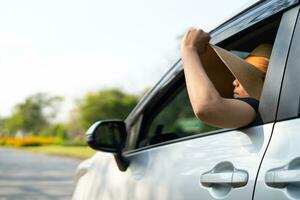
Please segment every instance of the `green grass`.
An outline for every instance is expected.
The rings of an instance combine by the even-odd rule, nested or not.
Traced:
[[[23,150],[38,153],[46,154],[51,155],[55,155],[60,156],[78,158],[82,158],[82,159],[91,157],[96,151],[93,150],[86,146],[68,146],[50,145],[47,145],[45,146],[24,147],[21,147],[18,149]]]

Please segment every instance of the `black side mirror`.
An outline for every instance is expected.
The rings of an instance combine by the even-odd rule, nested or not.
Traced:
[[[88,145],[93,149],[116,154],[120,153],[123,148],[125,145],[126,135],[127,135],[126,131],[126,127],[124,122],[120,120],[102,120],[104,121],[99,121],[95,123],[90,127],[86,133],[86,137]]]
[[[129,166],[129,162],[124,159],[122,155],[122,149],[124,148],[126,140],[127,135],[126,126],[123,120],[104,120],[103,121],[99,121],[95,123],[90,127],[86,133],[86,138],[88,145],[92,148],[96,150],[113,153],[119,169],[122,171],[126,171],[127,167]]]

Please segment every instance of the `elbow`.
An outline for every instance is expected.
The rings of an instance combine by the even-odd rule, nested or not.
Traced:
[[[216,98],[218,99],[210,99],[210,101],[206,101],[201,103],[199,103],[193,106],[193,111],[197,118],[203,121],[210,121],[213,116],[217,113],[219,108],[222,103],[222,99],[220,98]]]
[[[194,114],[195,114],[197,118],[201,120],[205,120],[209,115],[210,111],[211,113],[210,108],[211,107],[207,104],[199,104],[201,105],[197,105],[193,107]]]

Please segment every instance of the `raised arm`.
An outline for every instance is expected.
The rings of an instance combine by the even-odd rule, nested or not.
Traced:
[[[203,67],[199,54],[204,52],[210,39],[209,34],[200,29],[190,29],[185,35],[181,44],[181,52],[187,89],[194,113],[199,119],[213,126],[225,128],[236,128],[244,126],[252,122],[256,116],[255,110],[248,104],[242,101],[235,99],[222,98],[207,75]]]

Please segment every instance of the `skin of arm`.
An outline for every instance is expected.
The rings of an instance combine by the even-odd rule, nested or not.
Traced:
[[[181,44],[181,54],[183,63],[187,89],[191,104],[194,112],[198,119],[199,119],[210,125],[223,128],[236,128],[245,126],[254,121],[256,114],[255,110],[247,103],[236,99],[222,98],[207,75],[203,67],[199,54],[204,52],[210,39],[209,34],[200,29],[190,29],[185,35]]]

